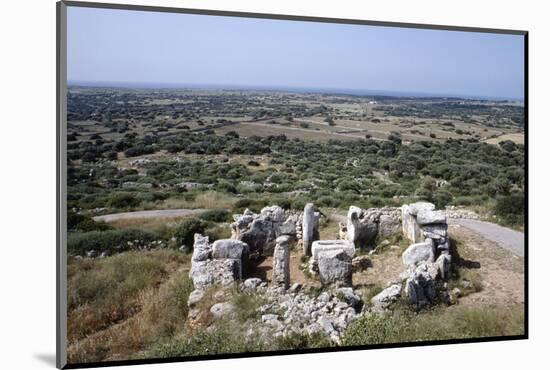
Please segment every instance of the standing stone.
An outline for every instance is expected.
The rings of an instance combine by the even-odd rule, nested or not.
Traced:
[[[427,216],[428,212],[435,210],[435,206],[431,203],[425,202],[419,202],[408,205],[402,205],[402,223],[403,235],[413,243],[417,243],[422,241],[424,237],[421,230],[420,226],[417,221],[417,216],[419,213],[423,213],[423,218]]]
[[[347,216],[347,239],[353,243],[356,248],[363,248],[365,247],[374,240],[378,232],[378,224],[375,215],[364,212],[361,208],[354,206],[350,206]]]
[[[325,285],[348,286],[346,287],[352,286],[352,268],[351,257],[347,253],[340,249],[338,250],[331,250],[320,253],[318,260],[319,276],[322,284]]]
[[[193,250],[192,261],[205,261],[210,258],[211,251],[211,247],[209,243],[209,237],[196,233],[194,235],[194,241]]]
[[[433,262],[435,256],[433,243],[431,239],[426,239],[425,242],[413,244],[408,247],[404,252],[402,256],[402,261],[405,266],[415,266],[421,262]]]
[[[391,216],[382,214],[379,219],[378,232],[378,238],[386,238],[395,235],[399,234],[401,231],[401,224],[400,220],[396,217]]]
[[[290,280],[290,236],[284,235],[277,238],[273,256],[273,271],[272,284],[277,286],[284,287],[285,290],[289,288]]]
[[[304,211],[302,228],[303,238],[303,249],[304,255],[309,256],[311,255],[311,245],[313,241],[314,237],[315,216],[314,207],[313,203],[309,203],[305,205]]]

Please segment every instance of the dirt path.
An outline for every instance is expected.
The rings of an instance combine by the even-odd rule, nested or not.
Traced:
[[[507,248],[503,248],[501,245],[458,223],[453,222],[449,226],[449,235],[454,239],[460,242],[460,263],[463,268],[471,269],[481,275],[482,288],[480,292],[474,293],[460,299],[460,304],[476,306],[485,305],[507,305],[512,306],[524,303],[524,258],[515,254]]]
[[[143,211],[127,212],[119,213],[97,216],[93,217],[93,221],[99,221],[110,222],[120,220],[136,219],[151,218],[170,218],[187,216],[199,214],[208,210],[206,209],[168,209],[164,210],[153,210]]]
[[[520,232],[491,223],[477,220],[463,219],[449,219],[449,223],[456,224],[469,229],[479,234],[485,238],[495,242],[504,248],[521,257],[524,257],[524,233]]]

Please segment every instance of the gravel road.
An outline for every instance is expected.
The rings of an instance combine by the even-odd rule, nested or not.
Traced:
[[[483,221],[466,219],[448,219],[448,223],[452,224],[456,224],[471,230],[479,234],[485,238],[495,242],[504,248],[521,257],[524,257],[524,233],[517,231],[495,224]]]
[[[180,217],[192,215],[199,214],[206,211],[208,209],[167,209],[165,210],[153,210],[143,211],[127,212],[112,214],[97,216],[93,217],[93,221],[99,221],[110,222],[118,220],[127,219],[154,218],[163,218]]]

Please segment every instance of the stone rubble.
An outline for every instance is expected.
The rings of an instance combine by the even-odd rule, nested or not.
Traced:
[[[335,343],[340,343],[341,336],[350,323],[360,315],[360,296],[351,288],[343,288],[333,291],[324,291],[316,296],[312,296],[303,291],[283,292],[275,287],[268,287],[265,282],[257,287],[255,293],[266,299],[267,303],[260,307],[261,321],[256,325],[260,325],[260,331],[265,330],[275,337],[291,335],[295,333],[305,334],[326,333]],[[240,289],[245,291],[243,284]]]

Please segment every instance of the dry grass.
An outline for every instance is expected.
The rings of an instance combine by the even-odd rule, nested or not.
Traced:
[[[407,311],[396,311],[389,315],[378,315],[366,316],[354,322],[346,332],[343,341],[344,345],[362,345],[386,343],[402,343],[435,340],[440,340],[520,335],[524,334],[524,315],[523,306],[474,308],[457,305],[450,308],[437,308],[431,311],[424,311],[417,314]]]
[[[177,225],[186,219],[193,217],[195,215],[191,215],[187,216],[176,217],[158,218],[145,218],[127,219],[123,219],[115,220],[108,223],[118,229],[136,229],[149,231],[156,232],[161,232],[168,227],[172,227]]]
[[[524,135],[523,133],[509,133],[511,134],[506,134],[499,136],[498,137],[486,140],[487,143],[492,144],[497,144],[501,142],[506,140],[510,140],[517,144],[524,144],[525,140]]]
[[[188,275],[188,257],[178,252],[163,250],[146,252],[130,252],[103,259],[74,261],[69,264],[68,297],[69,301],[68,328],[69,345],[68,352],[70,362],[102,361],[112,359],[128,359],[152,343],[169,338],[182,330],[187,314],[187,297],[192,288]]]

